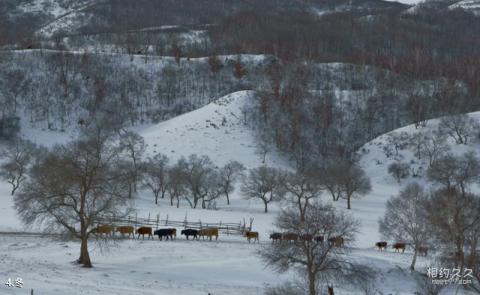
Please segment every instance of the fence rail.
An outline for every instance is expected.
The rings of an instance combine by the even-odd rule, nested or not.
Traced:
[[[167,214],[166,219],[161,219],[159,213],[152,219],[150,213],[147,219],[136,216],[116,217],[117,216],[105,217],[98,220],[98,224],[106,224],[116,226],[125,226],[129,225],[137,228],[141,226],[149,226],[158,229],[161,227],[171,227],[189,229],[218,228],[220,232],[229,235],[241,235],[247,231],[251,231],[252,229],[254,218],[249,218],[249,224],[244,220],[237,223],[227,223],[220,221],[216,223],[197,221],[189,221],[186,214],[184,221],[171,220]]]

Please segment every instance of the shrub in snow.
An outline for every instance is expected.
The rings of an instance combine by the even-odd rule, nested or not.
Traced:
[[[18,133],[20,130],[20,118],[15,116],[8,116],[1,119],[0,120],[0,139],[6,139],[6,140],[14,138]]]
[[[449,136],[454,139],[457,144],[467,144],[469,139],[479,127],[478,121],[466,114],[457,115],[445,117],[441,118],[439,123],[438,128],[439,133],[447,134]]]
[[[392,175],[399,183],[410,175],[410,165],[407,163],[398,162],[394,162],[388,166],[388,173]]]

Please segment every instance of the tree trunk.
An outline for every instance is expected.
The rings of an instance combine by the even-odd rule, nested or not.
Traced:
[[[350,211],[351,207],[351,196],[347,196],[347,209],[349,209]]]
[[[309,288],[309,295],[316,295],[316,278],[315,273],[314,273],[310,271],[308,272]]]
[[[415,246],[414,253],[410,268],[412,272],[413,270],[414,272],[417,256],[418,252],[418,248],[419,247]]]
[[[81,245],[80,256],[77,262],[80,264],[83,264],[83,267],[87,267],[90,268],[92,267],[91,261],[89,256],[88,247],[88,240],[86,237],[82,237],[81,241]]]
[[[334,295],[334,290],[333,286],[328,286],[328,295]]]
[[[264,212],[267,213],[268,213],[268,202],[264,200]]]
[[[229,194],[227,193],[226,193],[227,205],[231,205],[230,204]]]
[[[13,187],[11,193],[12,197],[14,195],[18,187],[18,186],[13,185]]]

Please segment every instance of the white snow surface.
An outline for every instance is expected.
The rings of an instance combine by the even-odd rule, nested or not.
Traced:
[[[275,216],[282,204],[271,206],[268,214],[263,213],[262,203],[242,199],[237,188],[232,197],[232,205],[228,206],[221,200],[217,205],[217,210],[190,209],[183,203],[179,209],[170,207],[166,199],[155,205],[153,195],[148,191],[140,191],[134,203],[139,217],[155,217],[158,213],[161,219],[212,222],[239,222],[254,217],[253,230],[260,232],[260,245],[248,244],[242,237],[221,235],[218,241],[187,241],[180,235],[176,241],[161,242],[157,240],[119,240],[106,252],[96,243],[90,243],[91,256],[95,267],[87,270],[72,264],[79,252],[79,243],[72,241],[62,241],[47,237],[35,237],[0,235],[0,279],[20,277],[25,281],[24,289],[13,289],[0,286],[0,294],[24,294],[26,290],[35,289],[35,294],[181,294],[236,294],[262,294],[266,286],[278,285],[292,278],[292,273],[279,275],[266,268],[257,254],[257,250],[268,243],[268,234],[275,230],[273,224]],[[231,159],[241,162],[249,168],[261,165],[260,156],[256,153],[254,132],[244,123],[243,113],[248,111],[254,92],[243,91],[228,95],[199,109],[153,126],[139,127],[134,129],[144,137],[147,144],[147,157],[160,152],[170,157],[172,161],[191,154],[208,155],[219,167]],[[361,222],[360,232],[349,257],[353,260],[373,268],[378,275],[374,285],[375,289],[386,294],[413,294],[417,287],[408,269],[411,259],[411,253],[378,252],[374,247],[374,243],[380,240],[377,221],[384,214],[386,201],[411,179],[406,180],[399,184],[387,173],[388,164],[394,159],[387,159],[382,150],[386,134],[365,145],[360,163],[371,179],[373,191],[364,198],[352,200],[352,210],[348,211],[344,202],[333,202],[338,209],[347,211]],[[0,231],[20,231],[25,230],[13,208],[13,201],[8,183],[0,182]],[[70,140],[69,134],[34,130],[25,130],[22,134],[40,144],[49,145]],[[292,166],[277,153],[272,151],[267,157],[267,165],[288,169]],[[338,294],[365,294],[357,287],[348,287],[337,284],[336,290]],[[478,142],[467,146],[458,146],[451,142],[452,147],[457,153],[478,147]],[[420,270],[431,264],[429,258],[420,257],[416,268]],[[394,131],[412,133],[417,131],[413,125]],[[413,155],[407,150],[401,152],[405,162],[413,159]],[[431,120],[425,128],[434,128],[438,120]],[[324,202],[330,202],[330,196],[326,194],[322,197]],[[480,119],[480,113],[473,113],[474,118]],[[416,181],[425,181],[419,177]]]
[[[393,2],[397,2],[401,3],[408,4],[412,5],[417,4],[421,2],[423,2],[423,0],[387,0],[385,1]]]

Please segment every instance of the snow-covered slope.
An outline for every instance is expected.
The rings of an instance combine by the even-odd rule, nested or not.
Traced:
[[[363,212],[358,212],[357,217],[361,219],[363,225],[362,230],[368,230],[369,237],[379,239],[377,220],[383,216],[387,200],[393,195],[397,195],[400,190],[406,183],[414,181],[424,184],[427,188],[429,184],[426,179],[426,171],[428,167],[427,159],[417,159],[414,154],[411,148],[405,148],[399,151],[398,155],[387,157],[384,152],[383,149],[387,144],[387,137],[392,134],[402,134],[410,136],[418,132],[422,132],[436,129],[439,121],[438,119],[427,121],[426,126],[418,129],[413,125],[406,126],[383,135],[364,145],[360,153],[362,154],[360,163],[371,179],[372,185],[372,192],[362,200],[358,200],[353,206],[359,208],[365,208]],[[388,173],[388,165],[398,161],[410,164],[412,169],[419,174],[415,177],[411,175],[399,183]],[[467,145],[459,145],[449,138],[447,144],[453,154],[462,154],[468,151],[479,151],[480,143],[473,141]],[[470,113],[470,117],[480,120],[480,112]]]
[[[159,153],[165,154],[172,160],[176,160],[182,156],[188,157],[190,154],[207,155],[218,165],[223,165],[230,160],[235,160],[241,162],[249,169],[261,165],[261,158],[256,152],[256,142],[252,131],[246,121],[250,120],[249,109],[254,91],[243,91],[228,95],[215,101],[204,107],[189,113],[184,114],[162,123],[139,131],[148,145],[147,154],[152,155]],[[286,167],[287,163],[283,162],[277,154],[267,155],[267,164]]]
[[[254,229],[261,233],[261,245],[250,245],[243,238],[236,236],[221,236],[218,242],[185,241],[181,236],[176,242],[142,241],[118,241],[106,254],[95,244],[90,245],[95,268],[91,270],[78,269],[69,263],[78,255],[79,243],[57,241],[46,238],[0,236],[0,277],[22,277],[26,282],[25,287],[47,294],[182,294],[261,294],[266,285],[277,285],[290,278],[291,273],[280,277],[264,267],[256,252],[262,244],[268,243],[268,233],[274,229],[272,223],[279,206],[272,206],[270,214],[262,213],[262,205],[256,202],[243,200],[237,190],[232,197],[232,206],[220,202],[217,210],[190,209],[185,205],[178,209],[170,207],[165,199],[158,206],[154,206],[152,194],[142,190],[134,204],[140,217],[161,215],[161,219],[182,220],[186,215],[189,220],[208,222],[237,222],[244,218],[254,217]],[[228,95],[202,108],[153,126],[137,128],[148,144],[147,156],[162,152],[174,160],[193,153],[210,156],[216,165],[221,165],[231,159],[240,161],[250,168],[261,164],[260,156],[255,152],[255,139],[253,133],[244,123],[244,113],[248,114],[248,107],[254,94],[248,90]],[[353,260],[372,267],[378,276],[372,288],[385,294],[413,294],[416,289],[415,282],[407,269],[411,258],[411,253],[379,252],[372,247],[379,240],[377,220],[384,214],[386,201],[393,195],[397,194],[401,186],[412,178],[399,184],[387,174],[387,167],[392,160],[385,157],[383,150],[387,135],[383,135],[364,146],[360,163],[371,178],[373,190],[369,195],[353,202],[353,208],[350,212],[362,223],[356,245],[349,257]],[[13,210],[7,184],[0,181],[0,198],[2,198],[0,231],[21,229],[21,225]],[[267,158],[268,165],[285,168],[290,166],[277,153],[271,153]],[[359,290],[337,285],[338,294],[359,294]],[[393,132],[413,133],[417,131],[414,126],[407,126]],[[420,257],[417,265],[419,269],[430,264],[429,258]],[[408,161],[414,156],[407,150],[401,151],[404,161]],[[435,128],[436,120],[428,121],[427,128]],[[345,205],[342,201],[333,204],[344,211]],[[330,202],[330,197],[326,193],[323,197],[324,202]],[[33,133],[25,132],[26,136],[33,138]],[[457,150],[469,149],[475,146],[467,146]],[[480,118],[480,113],[474,113],[475,118]]]
[[[473,13],[476,15],[480,15],[480,0],[462,0],[464,1],[460,1],[448,7],[451,9],[459,9],[457,8],[463,9],[466,11],[468,11]]]

